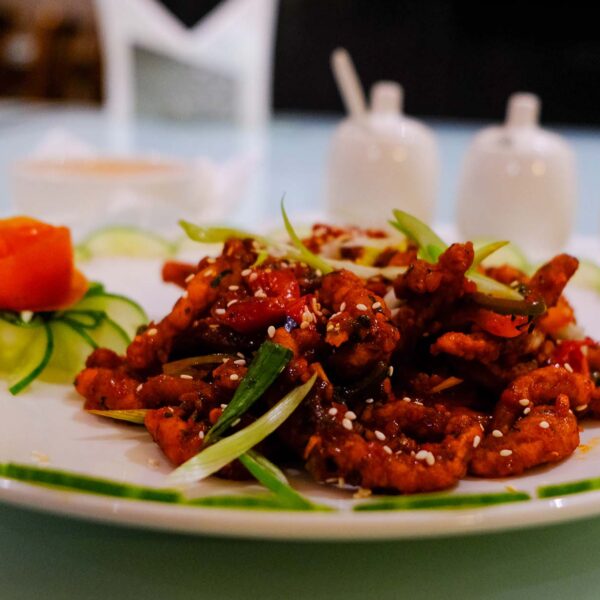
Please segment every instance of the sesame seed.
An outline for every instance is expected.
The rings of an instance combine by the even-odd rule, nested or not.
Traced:
[[[236,355],[241,358],[243,358],[241,359],[245,358],[244,354],[241,352],[237,352]]]
[[[473,439],[473,448],[477,448],[481,441],[481,437],[478,435],[476,435]]]
[[[252,272],[252,270],[248,268],[241,271],[241,275],[242,277],[246,277],[250,275]]]
[[[246,364],[246,360],[244,359],[238,359],[232,362],[234,363],[234,364],[239,366],[243,366]]]
[[[155,328],[151,328],[147,330],[146,333],[147,336],[155,336],[158,332],[159,331]]]
[[[499,451],[500,456],[505,457],[511,456],[513,453],[513,451],[509,449],[503,449]]]
[[[219,308],[215,310],[215,314],[220,315],[222,315],[226,314],[226,309],[223,308]]]
[[[272,325],[268,327],[267,332],[269,338],[273,338],[276,332],[276,328]]]
[[[258,274],[255,272],[251,274],[248,279],[249,282],[253,282],[258,278]]]
[[[393,375],[394,371],[394,367],[392,366],[390,366],[388,370],[388,376],[391,377]]]
[[[192,273],[185,278],[185,282],[188,283],[193,279],[194,279],[195,274]]]
[[[390,447],[386,445],[384,445],[383,448],[383,450],[387,453],[391,455],[392,453],[392,451]]]
[[[229,362],[230,358],[229,360],[229,357],[226,357],[222,359],[222,363],[224,364],[228,362]]]
[[[221,409],[223,410],[227,408],[227,404],[222,403],[220,406]]]
[[[426,460],[426,459],[428,455],[428,451],[426,450],[419,450],[415,455],[415,459],[418,460]]]
[[[210,257],[205,261],[209,264],[214,264],[216,261],[216,259],[212,257]]]
[[[357,310],[361,311],[365,311],[367,310],[367,306],[365,305],[366,304],[360,303],[356,305]]]
[[[338,411],[338,409],[334,407],[333,407],[328,410],[328,414],[331,416],[333,416],[337,415]]]
[[[239,379],[239,375],[235,373],[234,373],[230,375],[230,380],[233,381],[237,381]]]
[[[547,421],[544,420],[539,423],[539,427],[540,427],[543,429],[547,429],[551,426],[550,425]]]
[[[204,431],[200,431],[198,435],[199,439],[204,439]]]
[[[583,405],[578,406],[574,409],[578,412],[581,412],[587,409],[588,408],[588,404],[585,404]]]
[[[377,301],[372,304],[372,309],[375,310],[381,308],[381,303]]]
[[[401,399],[405,402],[410,402],[412,401],[410,397],[406,396]]]
[[[344,418],[342,422],[343,427],[348,430],[352,430],[353,428],[352,422],[350,419]]]
[[[367,404],[370,404],[374,403],[374,399],[373,398],[369,398],[365,400],[366,405]]]
[[[428,452],[428,454],[425,459],[428,465],[429,466],[433,466],[435,463],[435,459],[434,455],[430,452]]]
[[[231,423],[231,427],[232,425],[233,427],[237,425],[241,422],[241,418],[237,418],[236,420]]]
[[[346,308],[346,302],[342,302],[339,308],[339,312],[343,312]]]
[[[136,392],[140,392],[142,390],[143,386],[143,385],[141,382],[136,388]]]
[[[237,291],[239,288],[239,286],[237,285],[231,285],[227,288],[231,291]]]
[[[356,414],[352,411],[347,411],[344,416],[346,418],[350,420],[354,420],[357,418]]]
[[[530,402],[529,399],[524,398],[519,400],[519,404],[522,406],[528,406]]]
[[[229,307],[238,302],[238,299],[233,299],[231,300],[227,303],[227,307]]]
[[[574,372],[572,366],[568,363],[566,363],[563,365],[565,369],[566,370],[570,373],[572,373]]]
[[[500,430],[496,429],[492,431],[492,436],[496,438],[500,438],[503,437],[503,433]]]
[[[374,433],[375,436],[378,440],[383,441],[387,438],[386,437],[384,433],[378,430],[375,430]]]
[[[531,411],[531,409],[532,408],[528,407],[524,409],[523,412],[524,415],[528,415]]]
[[[25,323],[29,323],[32,319],[34,315],[33,311],[32,311],[25,310],[20,312],[20,319]]]
[[[188,374],[181,374],[180,377],[180,379],[187,380],[192,380],[193,378],[193,376]]]
[[[315,275],[318,277],[321,277],[322,275],[322,271],[320,269],[316,269],[315,271]]]
[[[267,294],[262,289],[258,289],[254,294],[255,297],[260,298],[266,298],[267,296]]]

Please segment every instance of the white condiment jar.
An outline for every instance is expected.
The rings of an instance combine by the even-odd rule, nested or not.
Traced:
[[[509,98],[505,124],[484,129],[476,135],[466,155],[459,189],[457,217],[461,234],[467,239],[482,238],[506,239],[518,244],[532,259],[544,258],[563,249],[572,231],[576,207],[576,172],[574,155],[569,146],[560,136],[542,129],[539,125],[540,99],[533,94],[517,93]]]
[[[437,191],[438,165],[436,142],[430,129],[418,121],[407,117],[402,112],[402,87],[394,82],[379,82],[374,85],[371,92],[371,108],[360,115],[346,118],[337,128],[333,137],[327,177],[327,208],[333,220],[380,228],[391,216],[392,209],[397,208],[407,211],[428,222],[433,218]]]

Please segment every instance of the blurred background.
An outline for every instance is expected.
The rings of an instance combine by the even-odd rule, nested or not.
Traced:
[[[411,113],[431,117],[496,120],[502,116],[507,95],[521,88],[539,94],[544,100],[544,120],[556,123],[600,124],[600,36],[591,4],[572,0],[566,12],[562,4],[555,5],[512,1],[475,3],[453,1],[381,0],[282,0],[276,9],[272,101],[275,112],[341,112],[342,106],[329,69],[329,54],[337,45],[349,48],[366,88],[380,78],[400,81],[407,91],[406,109]],[[103,100],[103,56],[98,19],[93,0],[0,0],[0,97],[98,104]],[[135,49],[137,109],[174,118],[202,116],[228,117],[228,109],[217,99],[208,112],[192,99],[208,86],[218,89],[217,98],[228,96],[232,83],[207,69],[197,76],[187,62],[156,52],[146,45]],[[217,0],[159,0],[182,27],[193,29],[200,21],[224,3]],[[156,72],[163,72],[162,83],[157,82]],[[121,0],[122,6],[135,0]]]

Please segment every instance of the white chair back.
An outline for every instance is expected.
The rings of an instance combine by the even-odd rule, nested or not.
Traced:
[[[227,88],[233,116],[241,125],[252,128],[264,125],[270,116],[272,57],[277,0],[224,0],[192,28],[187,28],[163,6],[154,0],[95,0],[103,49],[106,105],[109,114],[116,120],[127,120],[134,114],[136,103],[135,66],[134,51],[137,47],[208,72],[213,75],[217,74],[233,83]]]

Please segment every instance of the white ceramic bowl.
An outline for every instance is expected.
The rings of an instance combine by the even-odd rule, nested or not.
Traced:
[[[11,179],[14,212],[34,216],[46,221],[69,226],[77,238],[105,225],[133,225],[167,234],[177,231],[177,219],[201,220],[218,202],[216,196],[215,173],[216,167],[207,161],[182,161],[139,157],[133,158],[29,159],[17,162],[12,168]]]

